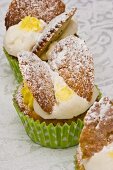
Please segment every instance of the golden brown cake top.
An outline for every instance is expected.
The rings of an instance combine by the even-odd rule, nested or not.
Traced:
[[[11,5],[10,3],[9,9],[6,15],[5,21],[6,29],[7,29],[11,26],[16,24],[20,22],[22,18],[29,15],[37,18],[40,19],[44,20],[46,23],[50,22],[53,18],[62,13],[65,11],[65,4],[60,0],[12,0]]]
[[[51,21],[50,22],[45,28],[42,33],[42,35],[37,41],[36,45],[34,46],[32,51],[35,53],[40,57],[43,52],[47,49],[51,42],[55,41],[60,36],[67,26],[71,19],[74,14],[75,14],[76,8],[72,8],[72,9],[67,11],[56,17]]]
[[[60,76],[62,76],[67,84],[71,88],[81,97],[85,98],[89,101],[90,101],[92,97],[92,93],[94,85],[94,66],[92,54],[91,54],[84,41],[79,38],[75,37],[76,36],[71,35],[62,40],[57,43],[55,47],[51,53],[49,57],[49,63],[52,69],[58,72]]]
[[[93,106],[88,111],[84,121],[84,126],[83,130],[81,134],[80,140],[80,144],[81,150],[83,155],[81,156],[84,158],[88,158],[94,155],[94,153],[96,153],[103,149],[103,147],[107,145],[112,142],[113,142],[113,101],[112,101],[107,97],[103,97],[99,102],[95,102]]]
[[[34,97],[44,111],[50,113],[52,112],[52,109],[55,103],[54,90],[53,84],[51,79],[49,67],[46,63],[42,61],[34,54],[30,52],[24,52],[19,55],[18,54],[19,62],[20,69],[22,73],[22,74],[27,85],[31,91]]]

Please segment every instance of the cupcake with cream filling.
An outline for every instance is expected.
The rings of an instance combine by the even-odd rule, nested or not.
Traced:
[[[35,142],[47,147],[56,148],[63,148],[73,146],[78,144],[79,137],[81,130],[83,126],[82,119],[86,112],[99,96],[99,91],[94,84],[94,71],[93,60],[92,56],[84,42],[84,41],[74,36],[69,36],[64,39],[59,41],[49,55],[49,62],[43,61],[31,52],[23,52],[18,55],[19,62],[19,66],[23,76],[23,82],[17,90],[14,96],[14,104],[17,111],[24,124],[26,130],[31,139]],[[54,139],[50,137],[51,135],[54,136]],[[40,129],[40,136],[39,133],[38,129]],[[43,135],[43,141],[41,140]],[[45,138],[47,134],[47,139]]]
[[[43,60],[48,60],[48,51],[51,51],[51,49],[57,41],[71,34],[76,34],[77,30],[77,23],[75,20],[71,19],[74,14],[75,14],[76,8],[71,9],[59,15],[54,18],[48,23],[44,22],[45,21],[41,19],[37,19],[36,17],[27,16],[21,20],[18,24],[10,26],[6,32],[4,39],[4,51],[16,76],[17,79],[21,81],[22,77],[18,66],[18,57],[17,57],[19,52],[27,51],[31,51],[35,53]],[[72,30],[73,27],[73,32]]]
[[[77,170],[112,170],[113,166],[113,101],[111,100],[107,97],[103,97],[99,102],[95,102],[93,106],[88,111],[84,121],[84,127],[81,134],[80,139],[79,147],[77,152],[76,167]]]

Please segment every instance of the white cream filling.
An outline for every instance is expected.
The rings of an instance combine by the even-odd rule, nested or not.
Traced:
[[[72,18],[66,29],[60,37],[59,39],[50,44],[49,48],[48,48],[47,52],[46,52],[41,55],[41,59],[44,60],[48,60],[50,54],[55,47],[55,46],[59,40],[60,40],[67,37],[68,36],[72,35],[77,34],[78,28],[77,20],[74,18]]]
[[[31,51],[34,45],[36,44],[37,40],[38,39],[39,39],[41,35],[41,31],[38,32],[34,31],[27,31],[20,29],[20,27],[21,21],[19,24],[12,26],[8,29],[5,35],[3,45],[4,43],[4,47],[8,53],[9,54],[16,57],[19,52],[27,51]],[[73,18],[70,22],[68,26],[62,35],[59,39],[58,41],[70,35],[77,33],[77,28],[78,28],[77,24],[77,20]],[[49,53],[52,51],[56,43],[53,42],[50,46],[47,52],[42,55],[41,58],[43,60],[47,60],[48,58]],[[44,21],[40,20],[42,23],[42,27],[43,29],[46,25],[46,23]]]
[[[9,54],[13,56],[17,57],[17,54],[20,52],[27,51],[31,51],[33,46],[36,44],[38,37],[39,39],[41,35],[41,31],[37,32],[38,31],[27,31],[20,28],[21,21],[19,24],[12,26],[8,29],[5,35],[3,45],[4,43],[4,47]],[[46,23],[45,22],[41,20],[42,24],[42,28],[44,28]]]
[[[61,39],[66,38],[68,36],[72,35],[77,34],[78,30],[78,24],[76,18],[73,17],[70,22],[66,29],[60,38]]]
[[[77,93],[76,93],[68,87],[68,85],[64,82],[63,78],[57,75],[57,73],[54,73],[53,78],[54,89],[56,96],[55,94],[56,100],[58,102],[56,102],[54,107],[52,113],[50,114],[44,111],[43,110],[40,106],[36,100],[34,100],[33,107],[34,107],[34,111],[43,118],[46,119],[70,119],[79,115],[83,113],[93,104],[97,97],[99,93],[96,87],[94,87],[92,99],[89,103],[85,98],[83,98],[77,95]],[[60,98],[61,96],[61,100]],[[65,99],[66,97],[66,101]],[[64,90],[66,91],[63,91]]]
[[[85,168],[85,170],[113,170],[113,143],[109,144],[109,145],[104,147],[100,152],[94,154],[91,158],[87,160],[83,160],[83,164]]]

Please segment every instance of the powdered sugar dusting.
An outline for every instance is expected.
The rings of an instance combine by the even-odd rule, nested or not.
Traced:
[[[11,5],[10,3],[9,9],[6,15],[5,22],[6,28],[7,28],[20,22],[22,18],[29,15],[35,17],[39,19],[41,19],[48,23],[49,22],[55,17],[60,14],[64,12],[65,10],[65,4],[60,0],[12,0]]]
[[[56,17],[46,26],[42,33],[42,37],[41,35],[40,39],[37,40],[37,44],[34,46],[32,51],[36,53],[39,57],[42,54],[51,42],[52,41],[56,39],[61,35],[63,30],[64,30],[68,23],[68,22],[75,13],[76,9],[77,8],[72,8],[72,9],[67,11]]]
[[[99,128],[101,123],[101,122],[106,121],[109,119],[111,119],[111,116],[113,119],[113,104],[109,98],[107,97],[103,97],[99,102],[95,102],[94,104],[90,109],[87,114],[85,118],[85,124],[89,124],[93,122],[98,122],[96,128]]]
[[[84,41],[72,35],[71,35],[60,41],[57,44],[53,50],[50,54],[49,59],[49,63],[52,69],[59,72],[60,76],[62,76],[68,85],[80,96],[87,99],[89,101],[91,100],[93,88],[94,86],[94,66],[93,59],[92,55],[84,42]]]
[[[95,102],[93,106],[88,111],[84,121],[84,127],[81,134],[80,139],[80,144],[83,154],[83,158],[88,158],[94,155],[94,153],[100,152],[103,148],[103,147],[108,145],[113,142],[113,102],[107,97],[102,97],[100,101],[99,102]]]
[[[53,107],[55,103],[54,90],[53,84],[51,79],[49,67],[46,63],[42,61],[34,54],[30,52],[24,52],[18,55],[19,61],[19,65],[23,76],[25,81],[32,92],[33,95],[36,99],[39,104],[43,109],[45,111],[49,113],[51,113]]]

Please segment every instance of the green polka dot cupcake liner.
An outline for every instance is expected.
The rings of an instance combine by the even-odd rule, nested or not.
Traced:
[[[51,124],[53,123],[47,124],[46,123],[46,122],[41,123],[39,120],[34,120],[27,115],[26,115],[22,112],[20,110],[18,106],[18,105],[15,100],[13,100],[14,106],[21,120],[27,134],[33,142],[34,142],[42,146],[49,148],[53,148],[55,149],[60,148],[62,149],[74,146],[78,144],[79,143],[79,139],[81,131],[83,127],[83,121],[79,119],[75,122],[74,121],[70,124],[65,123],[62,125],[59,124],[59,123],[56,125]]]
[[[18,82],[18,83],[22,82],[22,75],[19,67],[19,63],[16,57],[14,57],[10,55],[9,55],[5,49],[4,47],[3,50],[9,63],[15,77]]]

